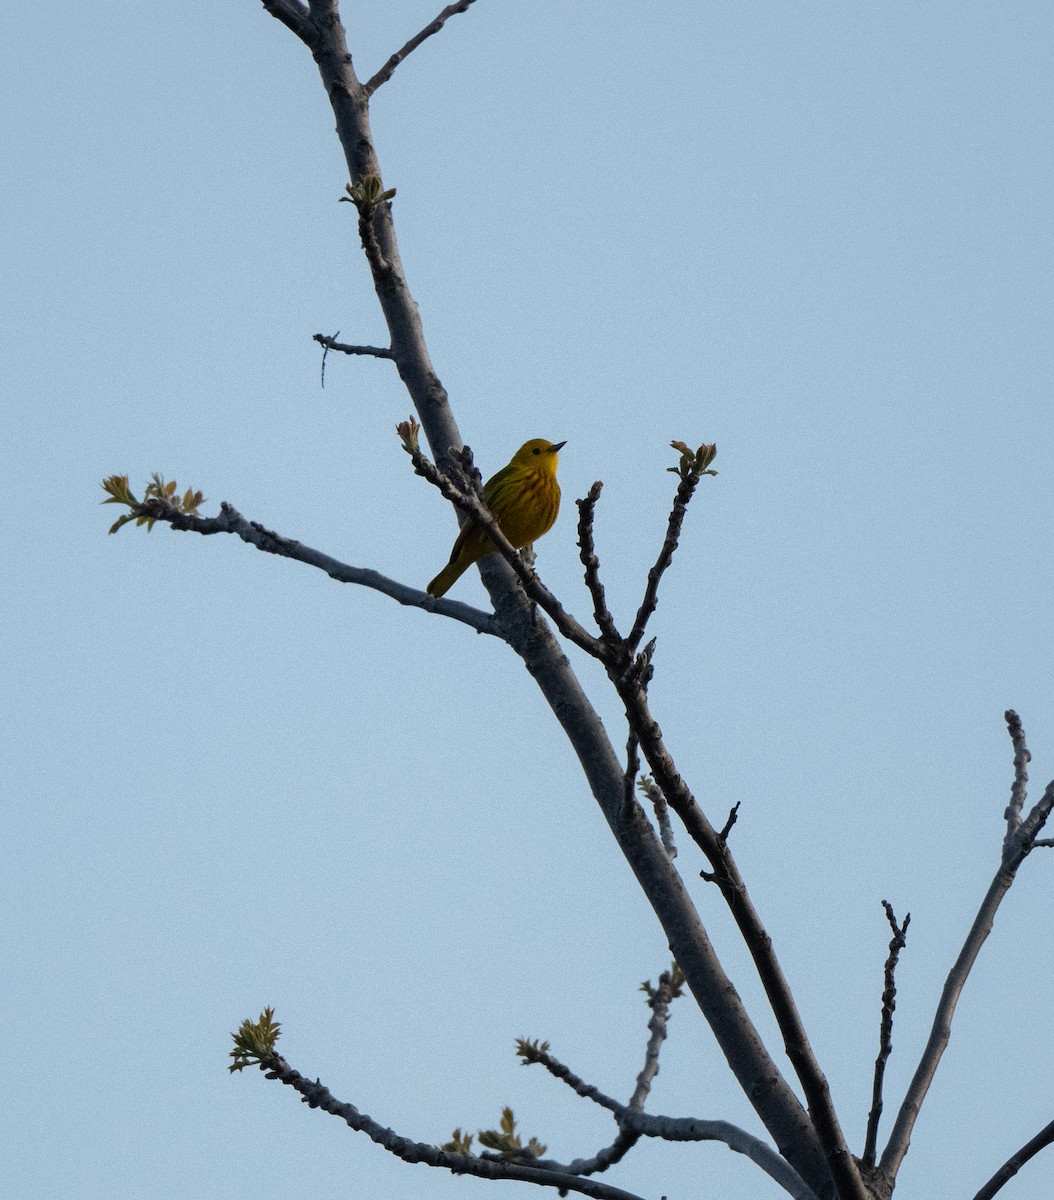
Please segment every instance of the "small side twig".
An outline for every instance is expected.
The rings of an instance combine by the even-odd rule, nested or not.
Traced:
[[[626,640],[626,647],[630,653],[634,652],[642,639],[649,619],[656,609],[659,583],[670,564],[678,543],[688,505],[702,477],[717,474],[708,467],[716,455],[716,444],[702,445],[693,453],[685,443],[673,441],[672,446],[682,452],[679,467],[669,469],[680,476],[681,481],[678,487],[668,521],[666,536],[655,563],[649,571],[644,595],[632,628]]]
[[[738,819],[738,812],[741,805],[741,801],[737,801],[731,809],[724,825],[717,835],[721,842],[727,844],[728,838],[731,831]]]
[[[632,1112],[641,1112],[659,1070],[659,1058],[661,1047],[667,1036],[670,1004],[684,993],[684,975],[675,961],[669,970],[661,973],[658,985],[654,986],[648,980],[640,986],[648,997],[648,1004],[652,1014],[648,1022],[649,1038],[646,1049],[644,1066],[638,1076],[635,1089],[626,1107]]]
[[[567,1164],[546,1161],[544,1165],[578,1175],[591,1175],[601,1173],[622,1159],[640,1139],[641,1133],[621,1127],[624,1114],[641,1112],[659,1068],[659,1056],[662,1043],[666,1039],[670,1003],[683,993],[684,977],[675,962],[670,970],[662,973],[657,987],[645,982],[640,989],[646,992],[652,1015],[648,1023],[649,1035],[643,1067],[637,1078],[635,1090],[628,1103],[623,1105],[584,1081],[549,1053],[548,1044],[519,1038],[516,1048],[526,1066],[536,1062],[543,1065],[557,1078],[568,1084],[580,1096],[591,1100],[612,1112],[621,1126],[613,1142],[590,1157],[576,1159]]]
[[[1019,1171],[1021,1167],[1041,1150],[1054,1142],[1054,1120],[1011,1156],[974,1196],[973,1200],[991,1200],[1014,1175]]]
[[[617,1114],[621,1112],[625,1106],[593,1085],[588,1083],[550,1053],[548,1042],[541,1042],[521,1037],[517,1042],[517,1054],[521,1057],[523,1065],[539,1064],[543,1066],[551,1075],[567,1085],[581,1098],[588,1099],[611,1112]]]
[[[883,1107],[883,1091],[884,1071],[892,1049],[891,1030],[896,997],[895,974],[900,952],[906,944],[906,933],[910,920],[910,912],[901,924],[897,923],[892,907],[887,901],[883,900],[882,905],[893,935],[889,945],[889,952],[884,967],[884,982],[880,1026],[880,1045],[874,1068],[872,1104],[867,1123],[863,1160],[864,1166],[873,1167],[875,1163],[878,1127]]]
[[[1027,747],[1021,720],[1018,714],[1012,709],[1005,712],[1005,719],[1014,750],[1013,764],[1014,770],[1014,778],[1011,788],[1011,797],[1004,815],[1007,823],[1007,829],[1004,846],[1010,841],[1020,827],[1022,809],[1027,796],[1028,773],[1027,766],[1031,759],[1031,755]]]
[[[330,350],[338,351],[351,355],[371,356],[383,359],[394,360],[394,353],[389,349],[363,345],[352,345],[340,343],[336,340],[339,335],[339,331],[331,336],[316,334],[312,338],[323,347],[323,352],[320,371],[322,389],[325,385],[325,372],[327,356]]]
[[[579,510],[578,539],[581,560],[585,573],[585,581],[594,604],[594,616],[603,638],[615,650],[622,640],[606,602],[605,591],[599,577],[599,560],[596,554],[593,532],[595,510],[603,485],[601,481],[595,481],[584,498],[575,502]]]
[[[659,831],[661,842],[669,858],[676,858],[677,852],[666,798],[662,791],[649,775],[641,778],[638,784],[639,789],[652,805]]]
[[[370,97],[381,85],[389,80],[401,62],[427,39],[439,32],[448,19],[454,15],[465,12],[475,0],[458,0],[442,10],[437,17],[390,57],[381,69],[362,86],[366,96]]]

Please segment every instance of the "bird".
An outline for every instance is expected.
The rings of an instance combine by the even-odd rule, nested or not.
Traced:
[[[542,438],[535,438],[524,443],[507,464],[487,481],[483,488],[484,500],[505,536],[515,548],[520,549],[541,537],[552,527],[558,515],[561,493],[556,477],[558,453],[567,442],[554,443]],[[488,534],[470,518],[464,524],[454,544],[448,563],[427,586],[427,593],[435,598],[442,597],[469,566],[496,550]]]

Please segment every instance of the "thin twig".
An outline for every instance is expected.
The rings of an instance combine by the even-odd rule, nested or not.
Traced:
[[[621,1114],[625,1107],[623,1103],[609,1096],[593,1085],[588,1083],[550,1053],[546,1047],[548,1043],[544,1043],[540,1046],[531,1045],[529,1054],[521,1048],[520,1053],[524,1060],[524,1065],[535,1063],[542,1065],[551,1075],[567,1085],[580,1097],[591,1101],[615,1114]],[[529,1043],[523,1042],[521,1047]]]
[[[622,1160],[640,1140],[641,1134],[620,1128],[613,1141],[590,1156],[576,1159],[565,1164],[552,1160],[542,1160],[542,1164],[550,1169],[561,1170],[578,1176],[590,1176],[602,1173]]]
[[[1018,868],[1030,852],[1054,805],[1054,782],[1050,782],[1041,798],[1012,834],[1004,840],[1000,864],[944,985],[927,1043],[903,1101],[888,1143],[880,1160],[879,1169],[887,1179],[894,1179],[909,1148],[912,1131],[941,1059],[950,1039],[951,1023],[957,1003],[976,959],[993,926],[996,914],[1003,898],[1015,880]],[[1026,758],[1018,766],[1019,748],[1027,752],[1019,722],[1011,722],[1008,713],[1008,724],[1015,749],[1015,787],[1022,786],[1023,766]]]
[[[1007,823],[1007,829],[1004,845],[1008,843],[1020,826],[1023,807],[1027,796],[1028,773],[1027,765],[1032,758],[1027,747],[1020,717],[1014,710],[1006,710],[1005,719],[1012,742],[1014,753],[1013,761],[1014,773],[1010,801],[1004,815]]]
[[[648,1005],[652,1014],[648,1022],[649,1038],[646,1049],[644,1066],[638,1076],[635,1089],[626,1107],[632,1112],[642,1112],[653,1083],[659,1072],[659,1057],[662,1045],[666,1038],[671,1002],[683,994],[684,976],[675,962],[670,970],[662,972],[657,987],[647,983],[641,986],[648,996]]]
[[[460,602],[445,599],[437,600],[422,591],[391,579],[371,569],[350,566],[296,541],[269,530],[258,523],[247,521],[232,505],[221,503],[219,516],[208,518],[179,513],[162,505],[152,506],[148,500],[140,508],[157,520],[169,523],[174,529],[192,531],[204,535],[223,533],[235,534],[247,543],[264,552],[296,560],[321,570],[338,582],[357,584],[383,593],[401,604],[438,613],[464,623],[478,632],[501,637],[495,615]]]
[[[1021,1167],[1041,1150],[1054,1142],[1054,1121],[1052,1121],[1033,1138],[1012,1155],[974,1196],[973,1200],[991,1200],[1012,1177],[1019,1171]]]
[[[389,79],[402,61],[427,39],[437,33],[451,16],[467,11],[474,0],[459,0],[445,7],[434,20],[406,43],[402,48],[392,55],[380,70],[364,84],[363,91],[368,98],[384,83]]]
[[[351,345],[339,343],[335,340],[339,335],[339,331],[331,336],[317,334],[313,335],[313,339],[324,347],[320,371],[322,389],[325,385],[325,371],[327,356],[330,350],[340,351],[350,355],[360,355],[371,356],[384,359],[394,360],[395,356],[392,350],[364,345]]]
[[[449,1170],[452,1174],[467,1174],[482,1178],[516,1180],[578,1193],[599,1200],[641,1200],[633,1194],[597,1181],[518,1162],[453,1153],[428,1144],[413,1141],[384,1127],[351,1104],[339,1101],[317,1080],[313,1082],[304,1077],[279,1056],[272,1056],[259,1065],[268,1078],[276,1079],[297,1091],[310,1107],[319,1108],[343,1120],[351,1129],[364,1133],[380,1146],[407,1163],[420,1163]]]
[[[651,1137],[672,1141],[721,1141],[734,1151],[745,1154],[797,1200],[815,1200],[815,1195],[781,1156],[758,1138],[727,1122],[694,1118],[677,1118],[644,1113],[641,1109],[619,1103],[582,1079],[546,1051],[535,1047],[528,1061],[539,1062],[557,1078],[568,1084],[579,1096],[591,1100],[612,1112],[619,1123],[620,1134]],[[622,1154],[632,1146],[617,1138],[611,1147],[590,1159],[573,1160],[563,1168],[573,1174],[593,1174],[611,1164],[605,1160],[618,1147]],[[648,1047],[646,1064],[634,1095],[643,1104],[655,1072],[648,1063],[658,1055],[658,1045],[666,1033],[653,1028]]]
[[[741,805],[741,801],[737,801],[731,809],[724,825],[718,835],[721,842],[726,843],[732,829],[736,823],[738,818],[738,812]]]
[[[524,1063],[537,1062],[581,1096],[611,1111],[619,1123],[620,1131],[613,1143],[590,1158],[577,1159],[565,1164],[545,1161],[545,1166],[577,1175],[594,1175],[621,1159],[643,1135],[673,1141],[720,1141],[734,1151],[746,1155],[796,1200],[816,1200],[815,1194],[780,1155],[755,1136],[727,1122],[689,1118],[676,1118],[643,1113],[643,1107],[658,1070],[659,1050],[666,1037],[670,1003],[682,993],[683,978],[675,964],[673,970],[661,974],[658,986],[644,985],[652,1015],[648,1024],[650,1034],[645,1053],[645,1062],[630,1101],[624,1105],[587,1083],[538,1044],[521,1041],[521,1055],[530,1047]]]
[[[643,777],[640,781],[640,787],[652,805],[656,819],[662,844],[669,858],[676,858],[677,850],[669,814],[669,808],[666,799],[661,790],[650,777]]]
[[[895,972],[900,952],[906,944],[906,931],[910,922],[910,913],[906,915],[902,925],[898,925],[891,905],[883,899],[882,904],[893,935],[889,945],[889,952],[884,967],[884,986],[881,999],[880,1046],[874,1069],[872,1103],[867,1124],[863,1160],[865,1167],[873,1167],[875,1163],[878,1127],[883,1107],[883,1091],[884,1071],[892,1049],[891,1030],[896,997]]]
[[[599,577],[599,561],[595,551],[593,528],[595,508],[603,486],[602,481],[595,481],[584,498],[575,502],[579,510],[578,537],[580,556],[585,572],[585,581],[594,603],[594,616],[603,639],[615,650],[622,640],[606,602],[605,592]]]
[[[648,994],[648,1004],[652,1014],[648,1024],[649,1036],[645,1052],[645,1059],[632,1096],[626,1105],[616,1104],[593,1088],[588,1097],[599,1103],[605,1100],[618,1119],[624,1114],[642,1111],[653,1082],[659,1071],[659,1057],[662,1044],[666,1037],[670,1003],[682,994],[684,977],[675,963],[671,971],[663,971],[658,986],[645,983],[641,988]],[[575,1174],[590,1175],[601,1173],[622,1159],[639,1141],[641,1134],[620,1126],[614,1141],[587,1159],[575,1159],[563,1169]],[[538,1050],[536,1060],[549,1059],[548,1068],[559,1067],[564,1081],[570,1083],[572,1079],[579,1085],[578,1094],[584,1095],[590,1088],[544,1051]]]
[[[627,647],[631,653],[636,650],[643,636],[648,621],[656,609],[658,588],[662,576],[669,566],[677,546],[687,507],[699,482],[699,476],[691,474],[682,479],[678,487],[668,521],[666,536],[655,563],[649,571],[645,592],[633,626],[626,640]]]
[[[319,334],[315,334],[312,339],[324,347],[326,351],[337,351],[352,355],[372,356],[383,359],[394,360],[395,356],[391,349],[364,345],[351,345],[338,342],[335,339],[337,335],[330,336]]]

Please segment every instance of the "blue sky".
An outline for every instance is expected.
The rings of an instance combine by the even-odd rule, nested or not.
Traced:
[[[494,1124],[504,1103],[562,1160],[593,1152],[614,1134],[606,1118],[512,1055],[516,1036],[536,1036],[605,1091],[628,1096],[642,1059],[647,1012],[636,986],[668,965],[664,941],[533,684],[496,642],[226,539],[128,529],[109,539],[99,480],[159,472],[341,559],[423,586],[447,558],[455,518],[411,470],[393,432],[409,404],[389,363],[330,357],[322,390],[314,332],[379,344],[385,335],[357,242],[332,116],[305,48],[256,3],[68,5],[2,17],[0,95],[7,171],[0,362],[4,404],[4,847],[4,1019],[13,1073],[2,1104],[11,1194],[26,1197],[378,1195],[436,1198],[514,1191],[405,1166],[256,1074],[226,1075],[230,1029],[272,1003],[293,1065],[400,1132],[427,1142]],[[741,801],[734,849],[792,982],[854,1150],[863,1146],[887,931],[879,901],[912,913],[886,1089],[891,1115],[915,1066],[944,977],[997,865],[1011,774],[1003,709],[1019,709],[1033,750],[1034,799],[1054,772],[1051,513],[1053,12],[1041,4],[664,4],[656,8],[481,1],[410,58],[373,100],[372,122],[406,266],[437,370],[484,472],[533,435],[562,441],[563,516],[539,548],[542,578],[585,619],[572,501],[603,478],[597,543],[616,616],[633,612],[672,498],[670,438],[718,442],[718,478],[703,482],[661,599],[653,705],[682,770],[714,820]],[[898,1183],[898,1196],[968,1195],[1054,1112],[1048,1018],[1054,858],[1027,860],[960,1004],[949,1048]],[[758,1125],[687,999],[676,1008],[651,1109]],[[776,1197],[775,1187],[721,1146],[639,1147],[610,1181],[650,1196]],[[370,2],[349,7],[349,41],[365,77],[442,6]],[[728,968],[774,1051],[779,1042],[716,896],[691,885]],[[1004,1191],[1007,1200],[1048,1197],[1053,1160],[1038,1158]],[[625,737],[600,673],[570,650],[616,743]],[[485,602],[472,572],[452,595]]]

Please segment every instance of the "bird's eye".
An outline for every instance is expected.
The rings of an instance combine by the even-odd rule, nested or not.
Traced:
[[[533,455],[538,455],[540,452],[539,448],[535,447],[532,451]]]

